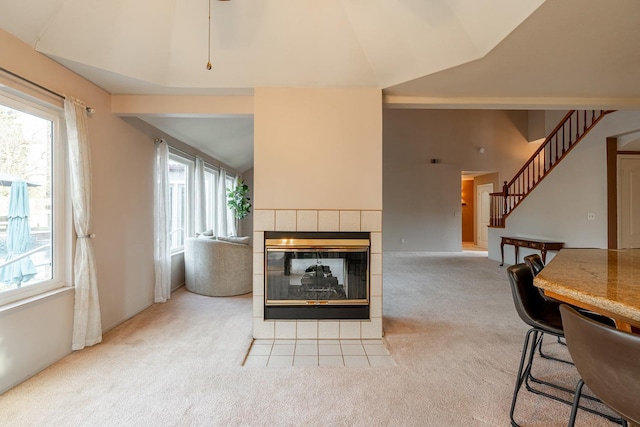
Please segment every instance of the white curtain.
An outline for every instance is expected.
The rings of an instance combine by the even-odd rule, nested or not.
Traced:
[[[227,207],[228,223],[228,230],[229,236],[238,236],[238,230],[239,220],[235,216],[235,212]],[[240,180],[239,176],[235,174],[232,184],[232,188],[235,188],[238,184]]]
[[[205,165],[203,159],[196,157],[195,164],[195,214],[194,218],[195,222],[195,231],[199,233],[205,231],[206,231],[206,209],[205,186]]]
[[[164,141],[160,141],[156,148],[155,175],[154,202],[154,259],[155,277],[154,302],[165,302],[170,298],[171,276],[171,259],[169,234],[170,230],[169,180],[168,173],[169,151],[168,144]]]
[[[102,342],[101,316],[97,283],[96,263],[91,240],[93,236],[90,231],[91,227],[91,165],[86,106],[82,103],[74,99],[67,98],[64,102],[69,159],[70,181],[75,230],[77,237],[76,242],[74,264],[74,277],[75,295],[72,346],[73,351]]]

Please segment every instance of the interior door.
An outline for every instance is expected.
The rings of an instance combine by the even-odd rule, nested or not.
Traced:
[[[476,246],[485,249],[488,247],[488,227],[490,220],[490,195],[493,191],[493,185],[491,182],[490,184],[477,185],[476,196],[477,205],[476,216]]]
[[[618,195],[619,231],[618,248],[640,248],[640,156],[634,155],[620,155],[618,158]]]

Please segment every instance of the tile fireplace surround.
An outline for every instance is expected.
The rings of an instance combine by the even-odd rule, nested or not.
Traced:
[[[253,338],[258,339],[378,339],[383,337],[382,321],[382,211],[361,210],[254,210],[253,259]],[[264,313],[264,245],[264,231],[343,232],[361,231],[370,233],[370,320],[264,320]]]

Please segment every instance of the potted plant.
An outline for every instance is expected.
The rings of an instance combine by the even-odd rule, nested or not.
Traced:
[[[244,219],[250,212],[251,204],[250,199],[247,195],[250,188],[241,180],[239,180],[235,187],[227,189],[227,201],[228,207],[234,210],[236,219]]]

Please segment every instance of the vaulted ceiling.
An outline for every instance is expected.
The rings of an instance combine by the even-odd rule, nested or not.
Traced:
[[[524,108],[589,104],[640,108],[640,0],[247,0],[211,1],[211,28],[208,21],[209,0],[19,0],[0,0],[0,27],[113,94],[251,94],[254,87],[380,87],[390,102],[410,106]],[[189,134],[203,128],[210,136],[211,127],[190,122],[179,123],[156,118],[154,126],[180,133],[185,142],[197,145],[198,136]],[[205,69],[210,51],[213,70]],[[235,135],[239,135],[240,122],[235,122]],[[253,131],[249,123],[245,123],[246,132]]]

